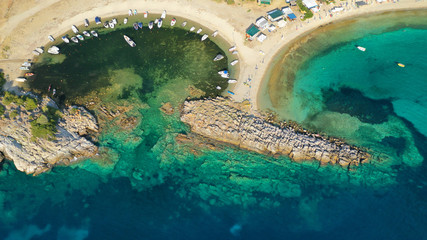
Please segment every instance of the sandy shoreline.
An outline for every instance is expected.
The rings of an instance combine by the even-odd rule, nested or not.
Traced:
[[[113,16],[127,14],[128,9],[138,9],[140,17],[144,11],[160,14],[165,8],[169,16],[174,15],[180,24],[180,17],[184,17],[200,24],[214,31],[218,30],[221,37],[231,45],[237,45],[239,64],[238,83],[229,88],[236,94],[231,97],[237,101],[249,100],[253,108],[257,108],[257,94],[269,66],[279,51],[285,46],[302,35],[320,26],[330,22],[369,13],[408,9],[427,8],[427,1],[409,1],[403,0],[397,3],[387,2],[380,4],[375,2],[366,6],[354,9],[353,2],[340,1],[345,7],[345,11],[330,17],[327,12],[333,5],[322,6],[320,11],[321,21],[317,13],[314,18],[304,22],[298,20],[272,33],[266,33],[268,38],[262,43],[245,41],[245,29],[260,16],[265,16],[266,12],[277,7],[285,6],[284,2],[276,2],[271,6],[258,6],[254,3],[250,3],[230,5],[209,0],[190,1],[186,0],[154,0],[150,1],[122,0],[106,2],[102,0],[88,1],[78,0],[71,2],[63,0],[48,0],[41,3],[28,3],[23,0],[9,1],[6,12],[0,12],[0,68],[13,80],[21,74],[19,69],[22,59],[32,59],[32,50],[48,43],[47,35],[52,35],[57,38],[70,29],[71,25],[80,25],[86,17],[93,23],[94,16],[100,16],[104,21]]]

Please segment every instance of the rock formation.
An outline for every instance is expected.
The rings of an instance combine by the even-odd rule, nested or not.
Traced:
[[[203,136],[212,138],[216,140],[233,144],[245,149],[268,154],[286,154],[295,161],[316,159],[322,163],[337,163],[344,167],[350,164],[358,165],[370,158],[369,154],[355,147],[340,142],[327,139],[317,135],[302,131],[297,131],[290,126],[280,127],[264,120],[260,114],[254,111],[249,111],[244,104],[236,103],[226,99],[220,98],[208,100],[186,101],[183,106],[181,114],[181,120],[190,125],[192,131]]]
[[[43,113],[42,106],[56,106],[51,99],[45,98],[42,103],[32,110],[27,110],[23,105],[19,105],[12,103],[4,107],[5,111],[0,120],[0,151],[5,155],[6,159],[13,161],[17,169],[28,174],[38,174],[48,170],[58,163],[65,164],[71,163],[79,159],[86,158],[93,156],[97,153],[98,149],[93,143],[87,140],[82,136],[92,131],[94,132],[98,131],[96,120],[91,114],[82,107],[71,106],[61,112],[61,117],[58,121],[56,126],[57,130],[53,140],[49,140],[42,138],[34,138],[31,130],[31,126],[30,122]],[[11,117],[13,111],[15,116]]]

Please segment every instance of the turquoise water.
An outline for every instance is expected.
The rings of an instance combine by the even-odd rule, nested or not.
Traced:
[[[385,45],[370,43],[369,38],[377,40],[399,38],[388,34],[405,34],[406,44],[411,39],[425,38],[423,30],[403,29],[365,38],[331,47],[328,51],[323,51],[307,62],[296,74],[294,92],[305,90],[304,94],[294,98],[292,109],[303,109],[305,114],[294,114],[294,119],[332,135],[340,134],[351,142],[373,148],[376,158],[382,150],[388,157],[350,170],[335,166],[319,166],[318,162],[295,163],[284,157],[265,156],[203,139],[180,142],[176,140],[177,134],[188,133],[190,129],[179,121],[179,106],[186,97],[217,96],[216,85],[225,84],[215,73],[227,63],[211,61],[215,54],[222,51],[212,41],[200,42],[199,37],[178,29],[139,33],[129,29],[103,33],[100,37],[78,45],[62,46],[64,54],[59,56],[43,56],[33,70],[37,76],[29,82],[30,89],[53,96],[47,90],[49,86],[58,90],[54,98],[62,104],[78,103],[84,105],[97,116],[101,127],[97,143],[100,148],[100,156],[72,166],[58,166],[48,173],[35,177],[18,172],[11,162],[3,163],[0,175],[0,238],[5,239],[317,239],[425,239],[427,218],[425,163],[417,158],[425,156],[425,137],[415,123],[415,118],[404,111],[397,113],[393,102],[399,100],[393,91],[371,91],[371,96],[361,87],[369,84],[352,85],[349,78],[344,85],[332,78],[347,76],[334,64],[326,69],[327,60],[347,57],[350,62],[360,61],[373,65],[365,59],[378,57],[374,50]],[[394,75],[418,66],[419,62],[401,56],[395,60],[389,57],[381,61]],[[306,82],[319,69],[335,74],[318,81]],[[124,32],[131,36],[141,48],[134,50],[127,46],[121,36]],[[163,114],[159,109],[167,101],[176,109],[172,115]],[[104,108],[113,112],[120,110],[123,114],[111,118],[102,112]],[[364,54],[354,49],[354,43],[369,48]],[[305,109],[303,96],[310,97],[310,112]],[[408,67],[401,69],[397,68],[393,61],[403,61]],[[423,95],[412,94],[408,101],[417,102]],[[331,114],[329,126],[322,116]],[[412,91],[422,90],[420,85]],[[358,68],[368,68],[361,63]]]

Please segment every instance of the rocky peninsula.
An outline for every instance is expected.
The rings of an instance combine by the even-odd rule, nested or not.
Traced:
[[[6,92],[4,96],[0,97],[0,108],[1,112],[0,123],[0,152],[9,160],[13,161],[17,169],[26,173],[37,175],[50,169],[57,164],[68,164],[84,158],[92,157],[97,153],[98,149],[95,145],[83,136],[91,132],[97,132],[98,128],[96,120],[89,112],[82,107],[71,106],[66,109],[60,110],[50,98],[44,98],[40,101],[35,97],[19,96]]]
[[[237,103],[227,99],[221,98],[211,99],[188,101],[184,102],[181,112],[181,120],[190,125],[192,131],[203,136],[235,145],[247,150],[276,155],[280,155],[284,154],[296,161],[316,159],[323,164],[329,163],[338,164],[344,167],[351,165],[358,165],[366,161],[370,158],[369,154],[357,148],[333,139],[328,139],[316,134],[312,134],[305,131],[299,131],[292,127],[288,126],[280,126],[267,121],[260,113],[249,109],[248,105],[241,103]]]

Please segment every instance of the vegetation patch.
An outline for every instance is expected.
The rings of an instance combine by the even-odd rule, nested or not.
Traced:
[[[9,113],[9,117],[10,119],[14,119],[18,114],[18,111],[16,110],[14,110]]]
[[[305,20],[313,17],[313,15],[312,11],[305,6],[302,2],[302,0],[298,0],[296,1],[302,13],[304,13],[304,17],[303,20]]]
[[[46,106],[44,107],[43,108],[43,114],[39,115],[36,119],[30,122],[31,126],[32,136],[33,134],[33,141],[37,138],[41,138],[49,140],[54,140],[55,138],[55,134],[57,131],[56,125],[58,121],[61,116],[61,112],[58,109],[47,106]]]
[[[12,93],[6,91],[3,98],[3,104],[8,105],[9,105],[12,103],[13,103],[19,106],[19,105],[23,105],[27,111],[31,111],[38,107],[37,103],[38,104],[36,99],[26,96],[19,96]]]

